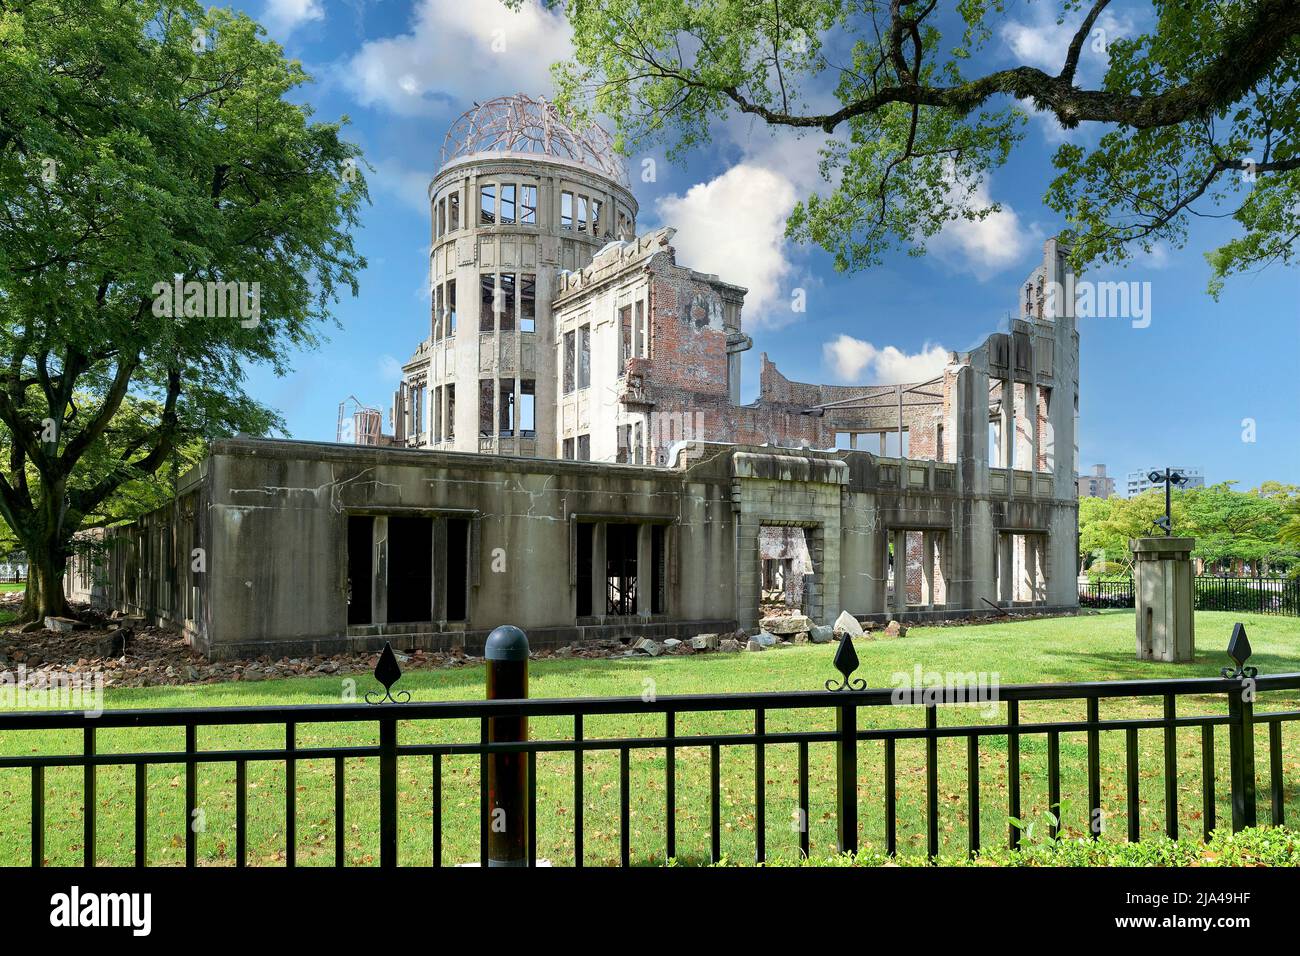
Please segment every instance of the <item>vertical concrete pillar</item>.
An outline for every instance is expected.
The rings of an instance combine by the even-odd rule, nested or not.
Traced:
[[[1030,462],[1024,466],[1034,474],[1038,473],[1039,443],[1039,423],[1037,385],[1031,382],[1025,386],[1025,393],[1026,397],[1025,410],[1029,433],[1028,448]],[[1031,480],[1030,490],[1031,496],[1037,493],[1037,480]]]
[[[951,600],[949,590],[949,576],[951,572],[952,536],[951,532],[945,531],[936,533],[935,582],[933,590],[936,605],[945,605]]]
[[[374,549],[372,567],[372,623],[382,624],[387,622],[388,569],[388,517],[383,515],[374,517],[372,535]]]
[[[446,579],[447,557],[447,530],[446,519],[439,517],[432,520],[431,545],[432,549],[431,570],[431,616],[433,621],[446,621],[446,596],[445,589],[439,585]]]
[[[1015,466],[1016,420],[1015,384],[1010,378],[1002,379],[1002,395],[999,443],[1000,449],[1000,466],[1009,470]],[[1011,491],[1011,482],[1008,477],[1008,495]]]
[[[935,600],[935,533],[926,530],[922,535],[922,603],[930,610],[934,610]]]
[[[593,527],[592,536],[592,571],[590,584],[592,597],[592,614],[599,620],[603,620],[607,614],[608,602],[606,578],[606,530],[607,526],[605,522],[596,522]]]
[[[892,610],[897,614],[901,614],[907,610],[907,561],[906,530],[897,529],[893,531],[894,553],[894,597]]]
[[[1130,540],[1130,547],[1134,555],[1137,643],[1137,660],[1150,659],[1168,662],[1192,662],[1194,655],[1194,581],[1190,556],[1196,539],[1184,537],[1151,537]]]
[[[649,525],[639,524],[637,530],[636,608],[638,616],[646,619],[650,618],[652,603],[651,592],[651,529]]]
[[[1010,533],[996,532],[998,596],[999,601],[1009,605],[1014,599],[1014,585],[1015,581],[1014,562],[1014,536]]]

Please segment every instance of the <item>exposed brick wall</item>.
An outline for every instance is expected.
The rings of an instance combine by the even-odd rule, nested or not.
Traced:
[[[895,431],[900,425],[895,386],[858,386],[824,385],[794,382],[786,378],[764,354],[760,363],[760,403],[795,403],[805,408],[853,399],[863,399],[868,407],[826,408],[822,417],[822,433],[829,436],[825,446],[833,445],[836,432]],[[938,458],[938,429],[949,404],[955,376],[945,374],[944,379],[917,392],[904,392],[902,423],[907,435],[909,458]],[[876,454],[880,447],[867,444],[858,447]]]
[[[661,462],[671,440],[689,437],[705,440],[798,447],[828,447],[834,443],[833,431],[823,419],[801,414],[805,406],[794,395],[745,406],[731,404],[728,374],[728,336],[739,334],[740,291],[676,265],[669,252],[656,254],[651,261],[650,326],[650,357],[630,363],[629,371],[640,378],[641,394],[663,425],[650,428],[651,461]]]
[[[909,604],[918,604],[922,602],[923,586],[923,532],[908,532],[906,536],[906,576],[907,598]]]
[[[648,384],[728,398],[727,331],[721,322],[721,297],[716,289],[692,278],[690,272],[664,261],[666,256],[655,256],[655,274],[651,284],[651,324]],[[715,302],[720,310],[714,324],[710,324],[706,303]]]

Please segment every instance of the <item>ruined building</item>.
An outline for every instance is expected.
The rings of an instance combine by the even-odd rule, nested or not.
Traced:
[[[624,167],[599,130],[573,130],[547,104],[520,96],[485,103],[453,126],[429,191],[432,221],[430,334],[408,362],[392,408],[393,434],[358,445],[242,439],[217,442],[171,506],[111,532],[99,586],[106,602],[181,626],[208,654],[297,653],[382,645],[479,648],[489,629],[506,622],[525,627],[536,647],[608,635],[683,636],[757,625],[764,599],[795,603],[823,624],[845,609],[861,618],[923,620],[1015,607],[1073,608],[1076,595],[1078,340],[1072,304],[1052,291],[1065,287],[1067,259],[1055,241],[1045,242],[1043,262],[1017,294],[1017,318],[927,382],[863,387],[793,383],[762,357],[758,401],[740,404],[740,354],[753,344],[743,330],[744,289],[675,261],[671,229],[637,235],[637,207]]]

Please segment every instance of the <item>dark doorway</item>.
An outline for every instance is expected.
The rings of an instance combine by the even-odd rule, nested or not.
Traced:
[[[613,616],[629,616],[637,613],[637,549],[638,525],[611,523],[606,525],[606,570],[607,614]]]
[[[388,579],[387,598],[389,623],[427,622],[432,620],[432,538],[433,522],[431,518],[393,516],[388,518]]]
[[[447,536],[445,585],[446,589],[446,620],[451,621],[463,621],[467,619],[467,597],[469,520],[453,518],[446,521]]]
[[[665,544],[666,527],[662,525],[652,525],[651,530],[651,614],[663,614],[665,610],[666,549]]]
[[[576,528],[576,617],[581,618],[592,616],[592,584],[593,534],[595,525],[590,523],[577,523]]]
[[[347,562],[348,570],[347,593],[347,624],[352,625],[372,624],[373,540],[373,515],[353,515],[348,517],[347,536]]]

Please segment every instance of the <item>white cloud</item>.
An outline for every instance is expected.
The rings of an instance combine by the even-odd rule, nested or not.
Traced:
[[[415,169],[407,167],[398,161],[390,159],[370,159],[370,164],[375,168],[367,171],[367,184],[373,189],[377,189],[395,197],[410,209],[424,217],[430,215],[427,190],[433,175],[428,169]]]
[[[1059,23],[1052,12],[1039,6],[1034,24],[1013,20],[1003,25],[1000,32],[1003,40],[1018,60],[1054,74],[1060,71],[1064,64],[1070,43],[1083,19],[1080,15]],[[1133,35],[1135,31],[1133,18],[1117,16],[1105,10],[1095,23],[1081,50],[1080,68],[1093,64],[1104,65],[1107,61],[1106,46],[1114,40]]]
[[[262,16],[262,22],[272,34],[287,35],[305,22],[324,20],[324,13],[319,0],[268,0]]]
[[[678,229],[674,242],[680,264],[703,272],[714,273],[749,290],[745,302],[745,313],[748,320],[768,318],[785,296],[781,283],[792,272],[784,232],[786,220],[794,205],[797,191],[789,178],[769,168],[744,161],[706,183],[695,184],[682,197],[672,193],[657,200],[655,209],[662,222]]]
[[[1149,252],[1138,249],[1134,256],[1134,262],[1139,267],[1154,270],[1161,270],[1168,267],[1171,262],[1171,248],[1169,244],[1162,241],[1154,242]]]
[[[918,353],[907,353],[893,346],[878,348],[873,344],[841,333],[836,339],[823,344],[823,359],[841,382],[856,384],[891,384],[921,382],[937,377],[948,363],[949,355],[948,350],[937,344],[927,342]]]
[[[366,42],[347,64],[345,81],[363,105],[377,105],[403,116],[424,116],[435,112],[443,102],[479,100],[519,92],[539,95],[551,92],[550,63],[572,55],[571,31],[562,12],[550,12],[532,1],[514,13],[497,0],[420,0],[407,34]]]
[[[384,354],[380,356],[378,363],[378,369],[380,377],[385,380],[398,380],[403,377],[402,362],[390,354]]]
[[[1018,263],[1040,238],[1038,227],[1022,225],[1019,214],[1005,201],[999,209],[980,219],[971,220],[960,218],[950,221],[929,244],[930,250],[954,267],[970,272],[982,281]],[[972,187],[966,202],[974,208],[985,208],[993,203],[987,177]]]

